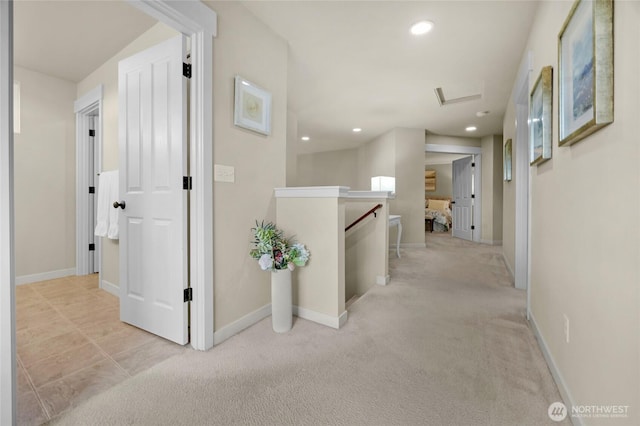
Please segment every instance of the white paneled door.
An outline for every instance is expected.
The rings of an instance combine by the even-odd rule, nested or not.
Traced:
[[[187,216],[187,191],[183,189],[183,176],[187,176],[186,110],[186,79],[183,75],[183,64],[185,56],[185,37],[179,36],[119,62],[119,186],[120,200],[112,200],[118,202],[120,235],[120,316],[123,321],[180,344],[188,343],[188,303],[184,303],[184,289],[188,287]]]
[[[452,223],[453,227],[452,234],[455,237],[471,241],[473,236],[472,228],[473,208],[473,173],[472,168],[473,158],[470,156],[452,162],[452,179],[453,193],[452,216]]]

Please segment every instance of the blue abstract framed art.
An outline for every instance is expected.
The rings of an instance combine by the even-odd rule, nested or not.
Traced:
[[[559,131],[559,146],[573,144],[613,121],[613,0],[576,0],[558,37]]]

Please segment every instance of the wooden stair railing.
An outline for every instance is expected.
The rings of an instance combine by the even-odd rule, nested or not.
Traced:
[[[382,208],[382,204],[377,204],[377,205],[361,216],[357,219],[351,224],[345,228],[345,232],[349,230],[366,218],[368,216],[372,214],[376,217],[377,217],[376,212],[378,209]]]

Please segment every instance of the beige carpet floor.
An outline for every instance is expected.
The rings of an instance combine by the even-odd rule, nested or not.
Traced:
[[[297,318],[290,333],[279,335],[271,332],[270,317],[207,352],[189,351],[169,359],[93,398],[53,423],[61,425],[490,425],[534,425],[555,424],[546,415],[549,404],[561,399],[525,317],[526,293],[513,288],[501,256],[501,248],[460,241],[445,234],[428,233],[426,249],[403,249],[401,259],[391,258],[391,283],[387,286],[377,286],[351,305],[347,325],[338,331]]]

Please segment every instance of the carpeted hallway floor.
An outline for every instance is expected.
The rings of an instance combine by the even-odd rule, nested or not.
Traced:
[[[291,332],[279,336],[271,331],[270,317],[207,352],[187,351],[125,381],[106,392],[93,398],[54,422],[61,425],[127,424],[160,425],[531,425],[556,424],[546,415],[549,404],[561,399],[525,317],[526,292],[513,289],[500,253],[501,248],[464,242],[444,234],[428,233],[426,249],[404,249],[401,259],[391,258],[391,282],[387,287],[376,286],[349,308],[349,322],[339,331],[296,318]]]

